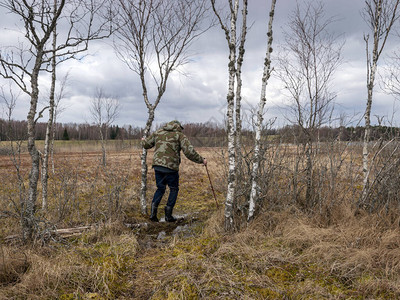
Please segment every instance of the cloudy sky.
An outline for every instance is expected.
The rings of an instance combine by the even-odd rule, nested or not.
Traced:
[[[185,123],[192,122],[223,121],[226,106],[228,49],[222,30],[218,26],[210,30],[196,41],[191,49],[193,53],[192,62],[184,67],[184,71],[188,76],[177,73],[172,74],[167,85],[167,90],[156,112],[155,122],[160,123],[173,119],[178,119]],[[59,66],[58,79],[69,71],[69,84],[66,96],[62,101],[65,108],[58,121],[80,123],[91,122],[89,110],[90,100],[94,95],[97,88],[102,88],[104,92],[119,99],[122,109],[116,123],[120,125],[129,124],[135,126],[143,126],[147,117],[147,110],[143,101],[139,78],[125,64],[118,60],[111,46],[111,41],[92,43],[87,56],[79,61],[68,61]],[[362,117],[366,101],[366,62],[363,35],[368,29],[360,14],[364,4],[364,0],[323,0],[326,16],[334,16],[338,21],[331,26],[331,30],[338,34],[342,34],[345,41],[343,52],[343,63],[336,72],[332,88],[337,94],[336,104],[337,110],[346,112],[356,124]],[[243,84],[244,112],[247,113],[256,106],[260,95],[261,77],[267,41],[266,37],[270,0],[249,0],[249,8],[248,23],[252,25],[247,38],[246,52],[243,70]],[[277,118],[276,125],[281,126],[287,122],[285,116],[285,104],[287,100],[277,79],[273,77],[268,86],[267,96],[266,119]],[[288,21],[288,17],[295,8],[296,0],[277,0],[276,14],[274,22],[274,56],[279,50],[279,44],[284,42],[282,34]],[[387,121],[393,118],[396,126],[400,125],[399,104],[390,96],[380,92],[377,85],[373,106],[372,115],[386,116]],[[1,12],[3,16],[0,20],[0,47],[8,46],[15,41],[17,20]],[[29,108],[29,100],[25,95],[19,99],[14,115],[14,119],[25,119]],[[41,97],[45,99],[48,82],[48,78],[41,77]],[[393,42],[387,46],[387,55],[397,47],[394,36]],[[379,65],[383,66],[385,62],[382,57]],[[5,81],[1,79],[0,84],[5,85]]]

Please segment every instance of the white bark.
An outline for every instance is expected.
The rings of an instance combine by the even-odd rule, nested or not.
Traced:
[[[141,186],[140,195],[141,213],[145,215],[146,213],[147,215],[147,196],[146,198],[147,192],[147,175],[148,171],[147,160],[147,150],[143,148],[142,147],[141,162]],[[154,110],[150,106],[148,114],[148,118],[144,132],[144,137],[148,137],[154,120]]]
[[[236,97],[235,106],[235,113],[236,135],[235,145],[236,157],[236,179],[235,187],[238,188],[239,184],[237,181],[243,178],[242,169],[242,122],[241,101],[242,79],[241,74],[245,51],[245,44],[247,33],[247,26],[248,0],[243,0],[242,15],[242,27],[240,41],[239,45],[238,50],[236,73],[236,90],[235,99]]]
[[[31,170],[29,176],[28,197],[23,210],[23,217],[22,221],[23,227],[23,239],[28,241],[33,239],[35,224],[35,209],[37,197],[37,187],[39,176],[39,172],[40,156],[35,143],[35,130],[36,122],[35,117],[39,94],[38,83],[39,70],[42,62],[42,49],[38,49],[38,53],[31,78],[31,88],[32,90],[31,94],[30,109],[27,117],[28,131],[28,149],[31,159]]]
[[[30,81],[31,87],[30,98],[30,109],[27,116],[28,132],[28,151],[31,157],[31,170],[29,176],[28,197],[25,204],[22,215],[23,240],[28,241],[33,240],[35,229],[35,225],[36,221],[35,216],[37,196],[37,186],[39,178],[39,174],[40,156],[35,143],[35,134],[36,120],[35,119],[39,94],[39,86],[38,82],[39,74],[43,62],[44,54],[44,47],[56,25],[57,20],[60,15],[65,2],[62,0],[59,10],[54,16],[50,25],[41,40],[37,41],[35,57],[35,63],[31,75]]]
[[[69,74],[67,73],[61,81],[59,93],[55,96],[54,111],[53,110],[54,116],[51,136],[50,143],[50,154],[53,176],[55,173],[54,150],[54,143],[56,135],[57,128],[57,117],[62,113],[64,109],[61,105],[60,103],[64,96],[65,90],[67,85],[68,79]]]
[[[55,107],[55,95],[56,73],[56,56],[57,36],[56,27],[54,27],[53,33],[53,37],[52,48],[53,46],[52,61],[51,86],[49,100],[49,117],[46,128],[43,157],[42,158],[42,172],[41,176],[42,188],[42,210],[47,211],[48,187],[48,168],[49,156],[51,140],[51,134],[53,126],[54,113]],[[54,8],[54,16],[56,16],[57,10],[57,1],[55,0],[53,8]]]
[[[270,12],[269,16],[268,33],[268,40],[266,56],[264,63],[264,68],[262,77],[261,94],[260,100],[258,106],[256,128],[255,142],[254,149],[254,155],[251,174],[251,189],[249,202],[249,206],[248,221],[250,221],[254,216],[258,194],[259,187],[258,182],[258,178],[260,162],[261,134],[263,126],[263,117],[264,109],[266,101],[266,90],[267,84],[271,74],[271,58],[272,48],[273,34],[272,27],[275,10],[276,0],[272,0]]]
[[[227,105],[227,125],[228,147],[228,176],[227,191],[225,203],[225,230],[230,231],[234,229],[234,215],[236,191],[239,185],[236,181],[238,180],[239,176],[241,160],[241,106],[241,89],[242,87],[241,72],[245,50],[245,43],[247,31],[247,0],[243,0],[242,15],[242,23],[241,38],[239,42],[238,53],[236,53],[237,49],[237,31],[238,13],[240,4],[240,0],[228,0],[229,8],[228,18],[230,22],[230,25],[225,24],[225,18],[221,16],[215,4],[215,0],[211,0],[213,10],[225,34],[229,49],[229,53],[228,74],[229,78],[228,82]]]
[[[236,27],[239,4],[239,0],[235,0],[234,5],[231,9],[229,49],[230,50],[228,67],[229,75],[229,79],[227,99],[227,121],[228,143],[228,179],[227,192],[225,204],[225,230],[230,231],[234,229],[234,219],[235,185],[236,166],[235,147],[235,135],[234,112],[234,94],[236,71],[235,67],[236,61]]]
[[[146,198],[147,192],[147,175],[148,171],[147,162],[147,150],[143,148],[142,150],[141,159],[141,182],[140,199],[141,213],[144,215],[148,214],[147,213],[147,202]]]

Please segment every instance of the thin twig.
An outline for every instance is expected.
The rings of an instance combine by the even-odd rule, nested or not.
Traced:
[[[219,206],[215,193],[212,183],[209,172],[206,164],[205,166],[209,180],[210,184],[213,194],[216,204],[218,210]]]

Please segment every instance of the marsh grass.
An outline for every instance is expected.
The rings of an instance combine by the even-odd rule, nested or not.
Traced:
[[[131,231],[127,231],[124,227],[113,224],[108,224],[86,233],[78,239],[64,243],[54,243],[43,248],[25,249],[19,249],[29,260],[29,269],[24,273],[18,274],[18,282],[14,284],[9,283],[2,288],[0,299],[22,298],[33,299],[67,299],[88,298],[92,296],[110,299],[119,297],[130,290],[130,284],[124,280],[127,273],[134,267],[137,248],[136,238]]]
[[[55,152],[59,153],[66,152],[101,152],[101,141],[95,140],[54,140],[54,148]],[[107,140],[106,147],[106,151],[127,151],[141,148],[140,147],[140,140]],[[0,155],[7,155],[10,147],[10,141],[0,141]],[[36,140],[35,143],[37,148],[41,151],[43,151],[44,145],[44,140]],[[22,141],[22,148],[26,154],[27,151],[27,143]]]
[[[328,189],[332,181],[321,172],[315,174],[324,179],[321,183],[321,197],[327,197],[325,202],[312,213],[293,201],[291,186],[294,149],[289,148],[274,155],[270,173],[265,173],[265,180],[273,178],[262,195],[265,200],[253,222],[230,234],[224,232],[224,215],[223,206],[225,185],[223,154],[220,149],[202,148],[198,151],[207,157],[212,179],[221,208],[217,210],[204,167],[183,159],[181,167],[180,191],[174,214],[188,214],[189,234],[171,234],[177,225],[161,223],[153,224],[140,214],[139,203],[140,169],[138,150],[110,151],[108,170],[99,166],[100,152],[83,151],[60,152],[56,154],[56,173],[50,177],[51,199],[48,213],[39,212],[37,216],[58,228],[91,224],[94,228],[80,236],[65,239],[55,236],[45,242],[29,246],[2,243],[0,250],[0,299],[305,299],[395,299],[400,297],[400,213],[390,208],[371,213],[357,210],[354,204],[354,195],[361,190],[351,186],[355,181],[353,164],[359,164],[349,155],[345,157],[346,163],[335,178],[335,190]],[[2,157],[1,180],[5,183],[2,187],[1,206],[13,211],[11,200],[18,193],[10,167]],[[18,215],[0,218],[0,238],[19,232]],[[148,200],[155,189],[153,171],[149,169]],[[331,161],[322,159],[318,169],[323,170]],[[148,224],[141,227],[127,228],[127,224]],[[162,230],[167,233],[163,240],[156,239]]]
[[[335,226],[323,227],[307,216],[299,214],[295,217],[289,212],[264,212],[249,227],[233,235],[223,235],[222,212],[215,212],[206,223],[203,231],[199,236],[189,239],[175,239],[165,248],[152,251],[138,262],[134,280],[136,296],[141,299],[302,299],[306,296],[311,299],[395,299],[400,296],[399,279],[399,229],[395,226],[380,224],[379,216],[354,217],[346,214]]]

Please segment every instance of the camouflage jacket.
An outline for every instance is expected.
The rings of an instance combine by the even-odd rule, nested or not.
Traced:
[[[142,145],[145,149],[149,149],[155,146],[155,150],[153,158],[153,166],[159,166],[166,167],[170,169],[178,171],[181,160],[180,151],[182,150],[186,157],[192,161],[198,163],[203,163],[203,158],[194,148],[186,136],[182,132],[182,125],[177,121],[171,121],[142,141]]]

